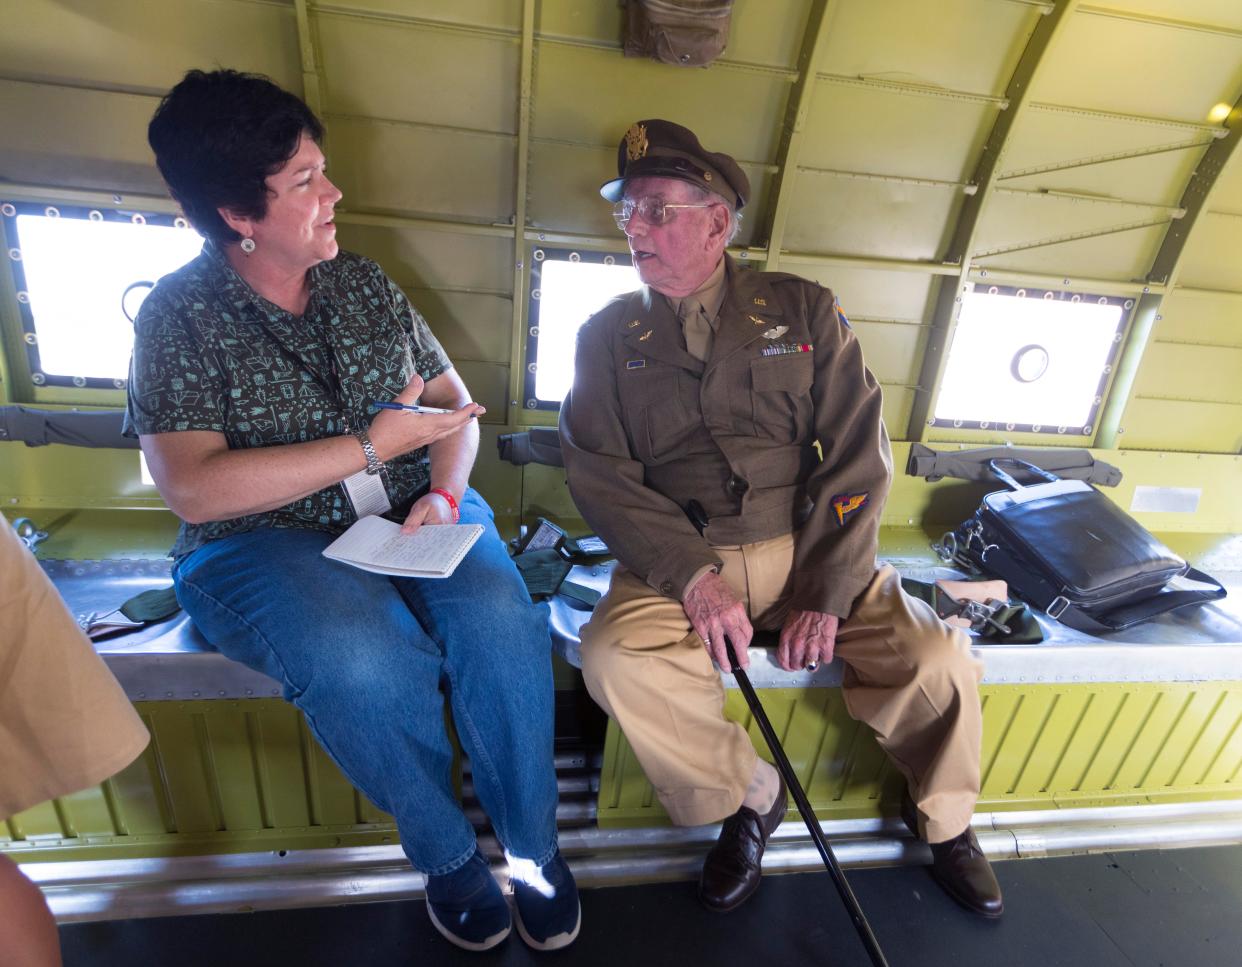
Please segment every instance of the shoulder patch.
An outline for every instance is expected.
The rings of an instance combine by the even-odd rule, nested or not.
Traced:
[[[844,526],[847,520],[859,510],[869,503],[869,492],[839,494],[833,497],[830,503],[836,516],[839,526]]]

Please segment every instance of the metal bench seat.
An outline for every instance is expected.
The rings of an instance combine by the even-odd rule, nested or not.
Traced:
[[[984,684],[1083,682],[1166,682],[1242,680],[1242,570],[1218,575],[1232,594],[1222,601],[1183,610],[1101,638],[1075,631],[1037,612],[1046,640],[1034,645],[976,644],[974,648],[985,664]],[[167,621],[100,639],[95,645],[132,700],[268,697],[280,695],[279,683],[220,655],[182,612]],[[168,560],[123,560],[89,561],[50,560],[41,562],[74,615],[109,611],[139,592],[171,583]],[[761,633],[753,650],[751,678],[756,687],[834,687],[841,683],[842,665],[837,660],[812,672],[780,670],[771,651],[775,635]],[[575,668],[581,666],[579,630],[592,614],[579,601],[558,595],[550,603],[554,652]],[[607,588],[612,563],[574,566],[567,580],[603,593]],[[900,568],[904,575],[926,581],[961,575],[949,569],[906,564]],[[726,687],[735,687],[731,674],[722,674]]]

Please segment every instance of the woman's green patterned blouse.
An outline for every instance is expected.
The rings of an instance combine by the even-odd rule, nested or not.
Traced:
[[[370,423],[370,403],[394,398],[416,373],[428,381],[452,366],[424,319],[374,261],[346,252],[309,270],[310,300],[300,319],[264,299],[243,281],[212,242],[205,243],[201,256],[159,281],[139,310],[129,382],[125,432],[131,436],[202,429],[224,434],[231,449],[277,446],[345,434]],[[272,511],[197,525],[184,522],[171,554],[179,557],[211,540],[260,527],[307,527],[339,534],[356,519],[339,483]],[[429,485],[429,459],[425,447],[388,462],[388,495],[395,509],[407,508]]]

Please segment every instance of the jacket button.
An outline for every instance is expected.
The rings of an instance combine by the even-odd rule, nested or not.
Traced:
[[[670,596],[674,593],[675,589],[674,584],[670,581],[665,580],[660,586],[660,589],[663,594]]]
[[[748,490],[750,485],[745,479],[733,474],[729,479],[726,485],[726,489],[730,495],[741,498]]]

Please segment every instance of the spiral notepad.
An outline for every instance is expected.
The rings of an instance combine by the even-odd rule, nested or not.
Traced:
[[[481,524],[437,525],[423,525],[412,535],[402,535],[401,525],[377,516],[368,516],[359,520],[322,552],[324,556],[371,572],[395,576],[430,578],[444,578],[449,577],[484,531]]]

